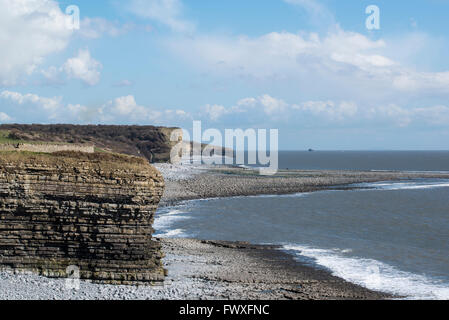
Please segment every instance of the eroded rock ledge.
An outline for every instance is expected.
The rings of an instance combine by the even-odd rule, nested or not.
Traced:
[[[49,277],[67,277],[66,268],[72,265],[79,266],[81,278],[110,283],[129,284],[145,282],[149,283],[162,281],[164,277],[160,244],[152,239],[154,215],[163,193],[164,182],[160,173],[141,158],[97,153],[93,154],[73,153],[43,154],[12,152],[0,152],[0,267],[11,267],[17,270],[33,271]]]

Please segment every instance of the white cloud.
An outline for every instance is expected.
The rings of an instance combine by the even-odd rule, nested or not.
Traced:
[[[54,66],[50,66],[49,68],[45,69],[41,69],[40,72],[45,79],[46,79],[44,83],[44,84],[49,85],[61,85],[65,84],[65,79],[62,77],[63,69],[62,67],[58,68]]]
[[[449,72],[421,72],[401,64],[389,56],[392,49],[386,40],[373,40],[359,33],[346,31],[337,26],[323,36],[313,33],[304,33],[274,32],[257,37],[239,36],[220,36],[200,35],[192,37],[175,37],[166,42],[173,53],[199,69],[214,75],[236,79],[248,78],[257,81],[285,81],[290,85],[295,84],[305,90],[326,93],[336,96],[355,94],[364,99],[377,98],[384,95],[391,94],[432,92],[445,94],[449,93]],[[412,37],[410,41],[415,43],[416,39]]]
[[[422,126],[429,126],[433,127],[438,126],[443,126],[447,127],[449,122],[449,107],[447,106],[440,105],[425,107],[404,108],[395,104],[390,104],[385,106],[378,106],[367,110],[365,115],[367,119],[373,120],[371,119],[386,120],[392,122],[400,127],[405,127],[413,125]]]
[[[127,96],[119,97],[107,103],[102,109],[103,114],[114,119],[117,119],[131,121],[135,123],[140,123],[165,122],[176,121],[190,118],[189,114],[183,110],[173,110],[169,109],[165,110],[159,110],[139,105],[133,95],[129,95]]]
[[[280,114],[286,111],[286,109],[288,105],[282,100],[274,98],[266,94],[259,98],[259,101],[266,115],[271,116],[279,115]]]
[[[23,94],[16,92],[6,91],[0,92],[0,98],[2,98],[13,102],[19,105],[21,105],[29,103],[37,106],[49,112],[54,112],[58,110],[62,106],[61,101],[62,103],[62,97],[57,97],[49,98],[41,97],[35,94]]]
[[[93,85],[97,84],[100,80],[100,71],[98,70],[102,68],[102,64],[91,57],[89,50],[85,49],[86,50],[79,50],[78,55],[72,58],[68,59],[62,68],[67,74],[71,78],[80,79],[88,85]]]
[[[242,99],[237,102],[234,106],[227,108],[221,105],[205,105],[204,111],[210,120],[215,121],[219,120],[225,116],[246,113],[251,112],[259,114],[263,114],[272,118],[276,118],[282,117],[288,108],[288,104],[282,100],[274,98],[267,94],[265,94],[255,98],[251,97]]]
[[[238,106],[242,106],[253,107],[257,104],[258,99],[254,98],[246,98],[239,100],[237,103]]]
[[[308,101],[298,105],[293,105],[291,109],[298,111],[311,114],[317,116],[321,116],[333,120],[342,121],[348,118],[352,118],[357,114],[358,110],[358,106],[353,102],[349,102],[345,101],[338,103],[331,101]]]
[[[393,80],[393,85],[397,88],[403,91],[407,91],[411,92],[418,91],[442,91],[449,92],[449,71],[443,72],[432,72],[434,73],[426,72],[404,71],[396,75]]]
[[[170,28],[172,31],[186,33],[192,33],[195,29],[195,25],[191,22],[183,18],[182,19],[183,6],[181,0],[131,0],[128,6],[128,10],[135,14],[135,15],[153,20]]]
[[[67,16],[61,11],[57,2],[52,0],[23,0],[19,1],[15,0],[0,0],[0,84],[5,85],[12,85],[18,82],[23,75],[28,75],[34,72],[37,67],[41,64],[48,55],[58,52],[66,48],[72,32],[67,26]]]
[[[291,125],[307,125],[312,122],[315,126],[319,124],[327,126],[338,124],[365,126],[391,125],[399,127],[418,126],[449,126],[449,107],[441,105],[426,107],[403,107],[393,104],[366,106],[362,107],[352,101],[306,101],[295,104],[290,104],[281,99],[265,94],[255,98],[251,97],[239,100],[236,104],[230,107],[219,105],[207,105],[204,109],[207,119],[216,122],[230,120],[234,125],[250,125],[256,121],[256,123]]]
[[[121,97],[111,100],[100,106],[90,107],[80,104],[64,104],[62,97],[56,97],[52,98],[42,97],[35,94],[25,94],[9,91],[4,91],[0,93],[0,99],[6,100],[12,102],[14,106],[14,113],[17,114],[16,119],[20,120],[23,113],[26,109],[36,111],[41,117],[40,121],[49,122],[47,121],[70,123],[107,123],[150,124],[173,125],[177,122],[192,119],[191,115],[186,111],[179,109],[170,109],[160,110],[139,105],[136,101],[135,97],[131,95]],[[0,121],[8,121],[12,118],[5,114],[0,116]]]
[[[274,32],[255,38],[244,36],[231,37],[201,36],[186,38],[177,38],[168,43],[175,53],[179,53],[190,62],[220,72],[230,73],[260,78],[282,75],[288,77],[316,71],[334,73],[350,69],[368,74],[374,74],[384,73],[384,69],[393,66],[395,62],[377,52],[387,45],[383,40],[373,41],[358,33],[347,32],[337,28],[322,39],[317,33],[301,34],[295,34],[287,32]]]
[[[225,108],[224,106],[220,105],[206,105],[205,110],[205,112],[212,121],[216,121],[220,119],[223,116],[230,113],[231,111]]]
[[[131,95],[127,96],[116,98],[112,103],[112,111],[117,114],[123,116],[130,116],[136,119],[143,118],[149,118],[149,110],[142,106],[137,105],[135,98]]]
[[[441,105],[426,107],[404,107],[394,104],[378,105],[363,108],[354,102],[348,101],[307,101],[295,104],[290,104],[281,99],[265,94],[255,98],[251,97],[239,100],[235,105],[228,107],[221,105],[207,105],[202,112],[194,116],[182,109],[156,109],[143,106],[137,103],[133,95],[118,97],[98,107],[90,107],[80,104],[64,104],[61,97],[42,97],[35,94],[25,94],[9,91],[0,92],[0,98],[11,102],[16,106],[11,113],[0,112],[0,121],[7,122],[13,119],[21,120],[21,114],[30,107],[41,115],[44,122],[49,121],[95,123],[116,123],[173,125],[200,118],[205,114],[208,120],[216,122],[230,120],[233,126],[238,125],[242,126],[255,124],[278,125],[317,123],[327,126],[338,124],[365,126],[391,125],[403,128],[413,126],[434,128],[439,127],[447,127],[449,122],[449,106]]]
[[[12,120],[12,118],[10,116],[3,112],[0,112],[0,121],[3,122],[7,122]]]

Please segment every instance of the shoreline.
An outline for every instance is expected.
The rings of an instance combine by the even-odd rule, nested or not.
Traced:
[[[161,204],[162,207],[177,206],[185,201],[204,200],[222,198],[274,195],[286,195],[331,190],[350,190],[350,185],[360,183],[371,183],[385,181],[404,181],[414,179],[449,179],[449,173],[422,172],[364,171],[303,171],[297,170],[281,171],[273,177],[261,177],[254,174],[245,169],[232,167],[220,167],[199,171],[187,178],[177,179],[171,179],[167,182],[167,188]],[[317,281],[318,287],[308,295],[304,295],[306,289],[296,290],[291,299],[308,299],[312,297],[319,300],[332,299],[373,299],[392,299],[403,298],[386,293],[373,291],[332,275],[332,271],[318,266],[306,265],[284,250],[283,254],[289,257],[294,263],[285,263],[285,259],[278,257],[271,262],[274,268],[288,268],[294,265],[295,272],[291,274],[289,280],[292,285],[297,279],[297,274],[309,274],[311,282],[316,281],[313,277],[314,272],[320,272],[320,280]],[[325,294],[329,289],[323,291],[319,289],[326,287],[329,282],[336,281],[344,284],[345,290],[352,290],[352,295],[344,290],[334,296]],[[267,245],[264,249],[267,254],[277,246]],[[248,246],[257,246],[252,243]],[[238,241],[234,246],[239,246]],[[239,186],[233,188],[229,186]],[[258,246],[262,250],[263,246]],[[278,246],[277,251],[281,251]],[[259,295],[259,299],[264,297]]]
[[[171,270],[181,269],[183,277],[200,279],[203,287],[214,288],[214,292],[211,296],[207,294],[201,293],[200,299],[237,300],[375,300],[396,298],[392,295],[374,291],[346,281],[330,274],[327,270],[305,265],[297,261],[294,257],[279,246],[273,245],[258,245],[242,242],[215,241],[192,239],[161,239],[165,249],[181,258],[169,263],[169,275]]]
[[[165,255],[164,264],[169,272],[162,286],[137,286],[100,284],[81,280],[79,290],[66,289],[66,279],[53,279],[31,274],[16,274],[0,270],[0,300],[202,300],[370,300],[389,299],[396,298],[391,295],[370,290],[331,275],[327,271],[300,264],[293,257],[276,246],[256,245],[240,242],[210,241],[194,239],[160,239]]]
[[[66,288],[66,279],[53,279],[31,274],[16,274],[6,271],[0,271],[0,286],[4,289],[0,293],[0,300],[22,299],[27,300],[209,300],[243,300],[373,300],[402,298],[391,294],[374,291],[332,275],[330,270],[301,262],[281,247],[273,245],[259,245],[237,242],[211,241],[196,239],[159,238],[165,254],[163,262],[168,274],[163,285],[154,287],[99,284],[81,280],[80,290],[70,290]],[[185,167],[181,168],[170,165],[155,165],[165,176],[167,188],[160,206],[170,206],[179,204],[186,200],[284,194],[318,191],[339,187],[346,188],[349,184],[357,183],[407,179],[430,178],[449,179],[449,174],[419,173],[317,171],[282,171],[273,177],[261,177],[247,170],[237,168]]]
[[[191,175],[185,173],[185,167],[172,165],[168,166],[155,165],[164,175],[166,186],[165,192],[159,207],[173,206],[187,200],[201,200],[238,197],[272,195],[286,195],[322,191],[340,188],[347,191],[349,186],[353,184],[418,179],[449,179],[449,173],[433,172],[375,171],[307,170],[282,170],[273,176],[260,176],[255,171],[236,167],[207,167],[201,168],[193,167]],[[183,172],[179,179],[173,172],[167,173],[173,168],[182,168]]]

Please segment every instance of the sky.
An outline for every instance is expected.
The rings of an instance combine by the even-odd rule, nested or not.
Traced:
[[[203,128],[279,129],[279,148],[288,150],[449,150],[449,23],[447,19],[449,0],[369,0],[96,0],[0,0],[0,123],[132,124],[174,126],[191,130],[193,120],[202,121]],[[379,8],[379,29],[368,28],[366,22],[372,14],[365,9],[373,4]],[[79,29],[76,23],[74,12],[71,8],[79,9]]]

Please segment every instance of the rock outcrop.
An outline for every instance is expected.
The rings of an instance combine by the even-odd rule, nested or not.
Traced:
[[[164,189],[164,182],[160,173],[141,158],[99,153],[92,154],[74,153],[40,154],[16,152],[0,152],[0,265],[18,270],[33,271],[49,277],[67,277],[67,266],[76,266],[80,271],[81,278],[109,283],[128,284],[139,282],[155,283],[164,279],[164,271],[161,261],[162,256],[160,244],[152,239],[152,225],[155,213]]]

